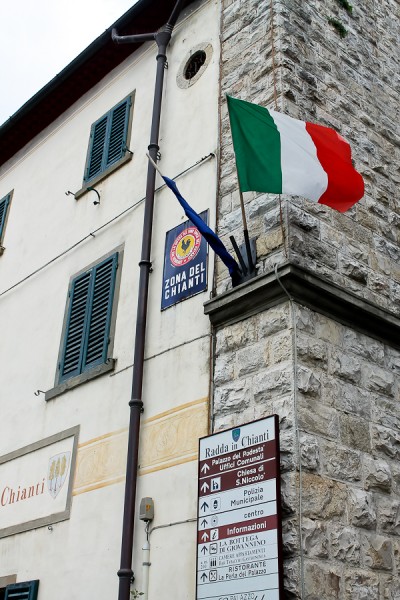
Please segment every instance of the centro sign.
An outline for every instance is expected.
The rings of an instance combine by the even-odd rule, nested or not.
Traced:
[[[200,439],[199,449],[199,496],[198,505],[197,600],[283,600],[283,585],[280,501],[279,438],[278,416],[273,416]]]

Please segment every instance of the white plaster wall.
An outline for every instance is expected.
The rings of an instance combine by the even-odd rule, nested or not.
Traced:
[[[144,196],[147,167],[145,154],[148,143],[156,62],[156,47],[148,44],[124,62],[0,170],[0,197],[14,189],[4,241],[5,252],[0,258],[0,397],[1,405],[0,456],[74,425],[80,424],[80,443],[128,426],[134,338],[143,210],[143,203],[34,275],[35,271]],[[0,577],[17,572],[17,581],[40,579],[39,600],[50,600],[56,591],[58,600],[77,600],[86,595],[100,600],[117,596],[124,484],[120,483],[73,497],[71,519],[53,526],[53,531],[43,528],[0,540]],[[212,283],[213,255],[209,255],[209,290],[161,313],[160,308],[165,232],[184,220],[183,211],[167,188],[156,193],[146,358],[144,385],[145,419],[208,395],[209,375],[209,321],[203,314],[203,302],[208,298]],[[206,1],[177,26],[169,49],[161,129],[161,169],[171,178],[217,148],[218,131],[217,111],[218,95],[219,43],[218,37],[219,9],[217,0]],[[69,280],[71,276],[122,244],[124,248],[113,354],[117,361],[115,372],[88,382],[46,403],[43,395],[35,396],[34,391],[51,389],[54,383]],[[135,94],[130,147],[134,154],[132,160],[96,186],[101,195],[101,205],[93,206],[94,193],[89,193],[76,201],[64,192],[81,188],[91,124],[133,90]],[[169,572],[168,597],[180,600],[194,597],[195,565],[195,527],[194,523],[154,532],[155,547],[152,559],[150,597],[159,598]],[[196,461],[191,462],[139,477],[138,498],[148,494],[156,500],[156,524],[196,517]],[[211,159],[178,180],[181,191],[197,211],[210,208],[210,224],[215,224],[216,160]],[[203,42],[213,43],[212,61],[197,83],[185,91],[176,86],[176,71],[190,49]],[[184,555],[182,577],[172,576],[176,565],[174,549],[180,547]],[[135,552],[140,549],[143,533],[139,523],[135,543]],[[134,560],[140,588],[140,550]]]

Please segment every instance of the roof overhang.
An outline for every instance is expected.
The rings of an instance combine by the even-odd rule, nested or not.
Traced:
[[[8,160],[38,134],[49,125],[105,76],[135,51],[142,44],[133,44],[115,45],[111,38],[111,29],[116,28],[119,35],[125,35],[154,32],[165,24],[169,17],[177,0],[140,0],[94,41],[66,67],[39,91],[0,127],[0,166]],[[184,6],[188,5],[192,0],[185,0]]]

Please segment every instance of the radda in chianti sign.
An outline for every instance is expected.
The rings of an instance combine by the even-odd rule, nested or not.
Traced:
[[[197,600],[283,600],[280,497],[279,424],[277,414],[270,417],[200,439],[199,447],[199,473],[197,561]]]
[[[164,257],[163,286],[161,308],[163,310],[179,302],[207,289],[207,243],[196,228],[189,220],[167,232]],[[208,211],[204,211],[199,215],[208,224]]]

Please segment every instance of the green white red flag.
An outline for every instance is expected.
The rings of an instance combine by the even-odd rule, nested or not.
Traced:
[[[364,196],[364,183],[362,177],[353,167],[350,146],[346,140],[331,128],[294,119],[281,113],[247,102],[227,96],[228,107],[240,189],[244,191],[267,192],[302,196],[312,201],[327,205],[341,212],[345,212]]]

